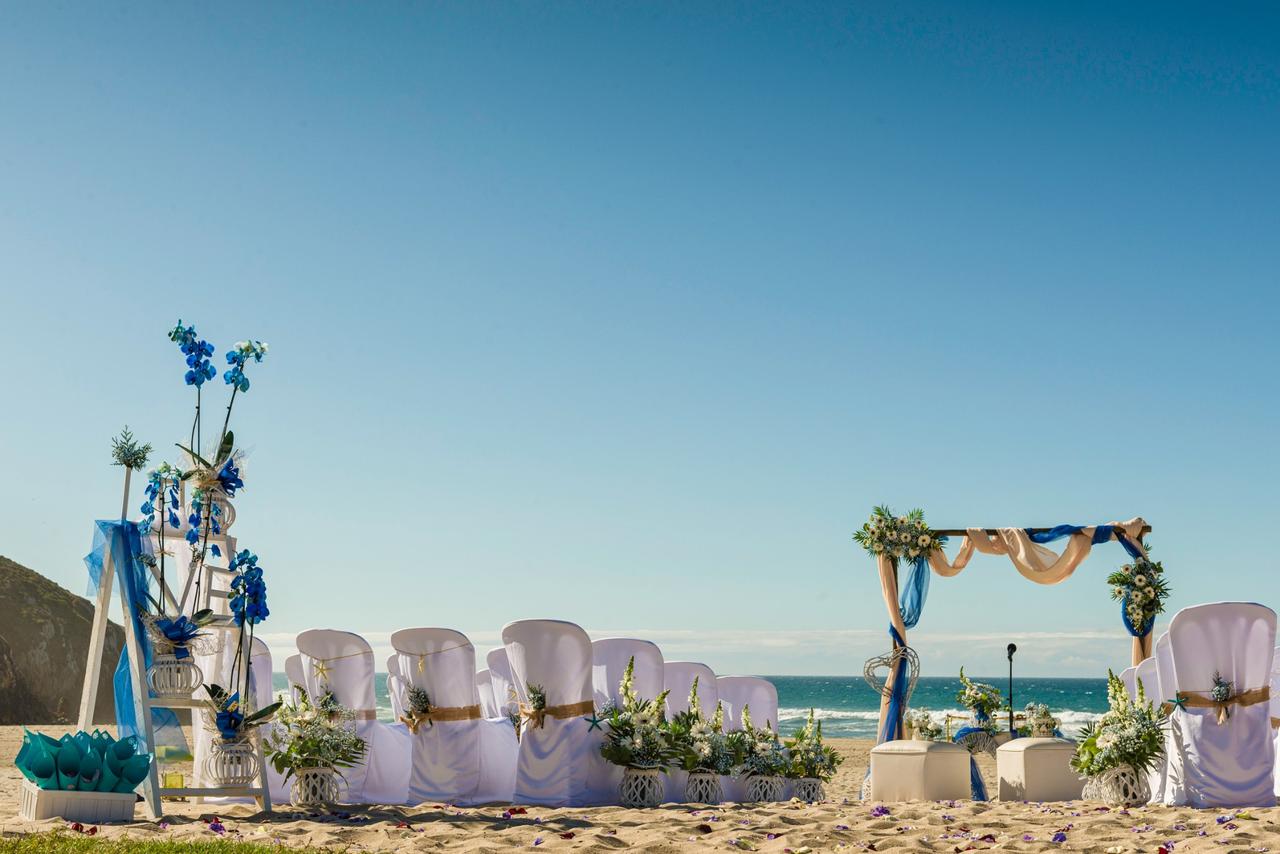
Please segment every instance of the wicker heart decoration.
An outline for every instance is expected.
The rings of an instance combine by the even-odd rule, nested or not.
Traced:
[[[917,654],[912,648],[904,646],[896,648],[890,653],[868,659],[864,665],[864,678],[869,686],[882,696],[888,697],[890,692],[887,686],[887,676],[894,671],[901,660],[905,660],[907,664],[907,685],[903,703],[904,708],[908,705],[919,675],[919,664]],[[879,672],[883,670],[883,675]]]

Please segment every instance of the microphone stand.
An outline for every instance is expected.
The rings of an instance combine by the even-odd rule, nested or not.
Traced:
[[[1009,680],[1008,684],[1009,690],[1009,730],[1011,737],[1016,737],[1016,731],[1014,725],[1014,703],[1013,680],[1013,658],[1014,654],[1017,650],[1016,644],[1010,643],[1007,647],[1007,654],[1009,666]]]

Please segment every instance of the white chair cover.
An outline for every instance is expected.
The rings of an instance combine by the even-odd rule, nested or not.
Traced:
[[[1182,753],[1181,731],[1170,721],[1166,726],[1164,761],[1161,764],[1163,775],[1163,781],[1159,794],[1159,801],[1154,801],[1156,793],[1153,789],[1153,801],[1166,804],[1185,803],[1185,786],[1181,777],[1182,768],[1180,764],[1175,765],[1171,758]],[[1169,640],[1169,636],[1166,631],[1153,643],[1157,667],[1157,675],[1160,685],[1160,698],[1162,702],[1169,702],[1176,694],[1176,681],[1174,677],[1172,651]]]
[[[406,690],[411,687],[426,690],[433,708],[472,711],[475,717],[463,720],[442,720],[420,726],[413,738],[413,759],[409,790],[409,802],[469,803],[477,790],[480,773],[480,709],[475,684],[475,651],[469,640],[459,632],[442,628],[413,628],[397,631],[391,637],[391,644],[397,653],[399,673],[403,674]]]
[[[522,728],[514,799],[521,803],[561,806],[574,806],[592,803],[591,781],[603,759],[598,755],[603,731],[590,729],[583,713],[560,717],[547,715],[541,727],[532,726],[526,719]],[[552,620],[524,620],[505,625],[502,633],[516,693],[521,704],[529,703],[528,685],[542,686],[548,708],[592,703],[592,651],[588,635],[576,624]]]
[[[742,729],[742,707],[749,706],[752,723],[758,727],[768,726],[774,730],[778,731],[778,700],[776,687],[769,681],[760,677],[742,676],[723,676],[717,678],[716,682],[719,699],[724,709],[726,730]]]
[[[499,711],[494,696],[492,683],[489,669],[477,671],[474,680],[482,711],[485,718],[495,718],[499,716]]]
[[[249,683],[249,689],[255,709],[263,708],[274,702],[272,663],[272,658],[270,650],[265,642],[260,638],[254,637],[251,647]]]
[[[664,662],[664,686],[669,692],[666,702],[666,712],[668,719],[681,712],[688,710],[688,698],[694,679],[698,678],[698,689],[699,703],[702,713],[708,720],[714,715],[718,700],[718,691],[715,673],[705,664],[690,662]]]
[[[644,699],[654,699],[662,692],[665,683],[663,656],[658,647],[650,641],[630,638],[605,638],[592,642],[593,665],[592,670],[593,695],[597,709],[621,704],[619,686],[629,662],[634,657],[635,662],[633,674],[634,684],[637,695]]]
[[[515,714],[518,710],[518,696],[515,692],[515,685],[506,651],[502,646],[491,650],[487,653],[486,660],[490,676],[494,698],[500,713],[508,715]]]
[[[1184,746],[1181,755],[1171,756],[1171,764],[1181,764],[1186,804],[1198,808],[1275,806],[1275,747],[1270,721],[1270,702],[1261,702],[1250,705],[1230,705],[1230,718],[1220,725],[1215,709],[1190,706],[1174,711],[1174,724],[1181,732]],[[1177,691],[1208,695],[1216,673],[1231,684],[1232,694],[1270,686],[1276,635],[1276,615],[1270,608],[1252,603],[1230,602],[1196,606],[1179,611],[1171,620],[1169,633]]]
[[[1120,678],[1124,685],[1130,698],[1136,697],[1136,689],[1135,684],[1137,668],[1133,665],[1124,669],[1120,674]]]
[[[1275,722],[1280,720],[1280,648],[1277,648],[1273,660],[1271,687],[1270,714],[1276,734],[1274,740],[1276,744],[1277,765],[1280,766],[1280,729],[1276,729]],[[1280,798],[1280,773],[1275,773],[1275,792]]]
[[[406,688],[399,669],[398,655],[394,653],[386,660],[387,672],[387,691],[394,721],[399,721],[404,712],[404,696]]]
[[[300,654],[294,654],[285,659],[285,671],[290,689],[291,701],[296,704],[299,699],[300,692],[305,689],[305,680],[303,675],[302,658]]]
[[[1135,689],[1140,682],[1146,701],[1158,707],[1164,698],[1160,691],[1157,663],[1154,655],[1149,658],[1145,659],[1136,667],[1135,678]],[[1156,802],[1156,794],[1158,790],[1162,793],[1164,780],[1166,773],[1166,761],[1159,761],[1147,774],[1149,787],[1151,792],[1151,802]]]
[[[373,653],[368,643],[356,634],[342,631],[317,629],[302,632],[296,639],[302,658],[304,686],[310,696],[316,699],[330,690],[340,704],[356,711],[356,730],[367,743],[366,757],[361,764],[343,771],[347,786],[347,800],[354,803],[400,804],[405,802],[409,784],[412,741],[406,728],[379,722],[376,718]]]

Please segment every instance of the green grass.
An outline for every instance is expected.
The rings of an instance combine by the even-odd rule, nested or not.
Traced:
[[[0,854],[281,854],[287,852],[307,851],[318,854],[328,849],[288,847],[222,839],[202,841],[119,839],[108,839],[61,831],[0,837]]]

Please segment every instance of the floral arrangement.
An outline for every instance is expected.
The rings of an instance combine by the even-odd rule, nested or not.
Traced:
[[[786,750],[791,761],[787,776],[797,779],[814,778],[827,782],[832,779],[843,759],[834,748],[823,745],[821,721],[815,721],[814,711],[811,707],[805,726],[794,737],[786,743]]]
[[[689,695],[688,710],[675,715],[668,725],[668,736],[673,755],[673,763],[681,769],[690,772],[704,772],[724,775],[729,774],[734,764],[735,756],[729,737],[723,731],[724,714],[722,705],[718,704],[712,720],[707,721],[701,711],[698,695],[698,680],[696,676]]]
[[[925,522],[922,509],[911,510],[906,516],[895,516],[887,506],[882,505],[874,508],[871,517],[853,536],[854,540],[873,556],[884,556],[895,559],[904,558],[914,560],[925,557],[935,549],[940,549],[945,540],[930,530]]]
[[[956,701],[961,705],[971,711],[980,722],[989,719],[992,713],[999,710],[1003,705],[1003,698],[999,689],[989,684],[973,681],[966,677],[962,666],[959,677],[961,684],[961,688],[956,696]]]
[[[629,662],[620,684],[621,704],[611,709],[605,719],[606,731],[600,754],[610,763],[625,767],[665,770],[672,760],[674,751],[669,740],[662,710],[668,692],[664,691],[656,698],[648,701],[637,696],[634,687],[634,656]]]
[[[267,757],[275,769],[286,779],[303,768],[326,768],[335,770],[354,766],[364,757],[367,745],[355,730],[353,711],[338,704],[331,694],[324,694],[319,703],[313,703],[306,693],[302,692],[297,703],[281,706],[276,717],[276,726],[271,729],[265,739]]]
[[[113,465],[121,466],[131,470],[139,470],[145,466],[153,449],[150,444],[139,445],[126,424],[119,437],[111,438]]]
[[[1026,729],[1027,733],[1046,732],[1051,734],[1060,726],[1060,721],[1054,717],[1048,705],[1043,703],[1027,703],[1024,709],[1024,715],[1027,725]]]
[[[229,692],[215,683],[204,686],[209,697],[208,704],[212,718],[211,729],[226,741],[237,741],[252,734],[256,728],[269,722],[282,703],[276,702],[247,714],[241,700],[240,692]]]
[[[931,714],[925,709],[909,710],[904,717],[904,722],[916,735],[925,740],[933,741],[941,739],[943,735],[942,727],[934,723]]]
[[[744,705],[742,716],[742,730],[738,733],[735,746],[740,759],[737,771],[741,776],[752,777],[786,776],[792,764],[789,754],[777,735],[767,723],[765,730],[753,726],[750,716],[749,707]]]
[[[213,619],[213,610],[205,608],[196,612],[190,617],[183,615],[173,617],[143,614],[142,619],[148,630],[155,650],[161,654],[172,654],[177,659],[189,658],[194,648],[195,652],[210,652],[217,648],[202,642],[208,638],[208,634],[200,630],[211,623]]]
[[[409,729],[415,735],[424,722],[431,726],[435,725],[431,718],[432,706],[428,692],[422,688],[412,685],[407,688],[405,699],[407,707],[400,719]]]
[[[1112,599],[1122,601],[1125,617],[1131,627],[1144,635],[1149,631],[1156,617],[1164,611],[1164,604],[1170,593],[1170,589],[1163,576],[1164,569],[1160,561],[1152,561],[1145,557],[1140,557],[1109,575],[1106,582],[1111,586]]]
[[[1141,775],[1153,767],[1164,752],[1163,726],[1166,715],[1146,699],[1145,690],[1139,681],[1136,698],[1131,699],[1122,681],[1109,669],[1108,674],[1108,695],[1109,709],[1099,720],[1087,724],[1083,730],[1071,766],[1086,777],[1093,777],[1115,768],[1127,765]]]

